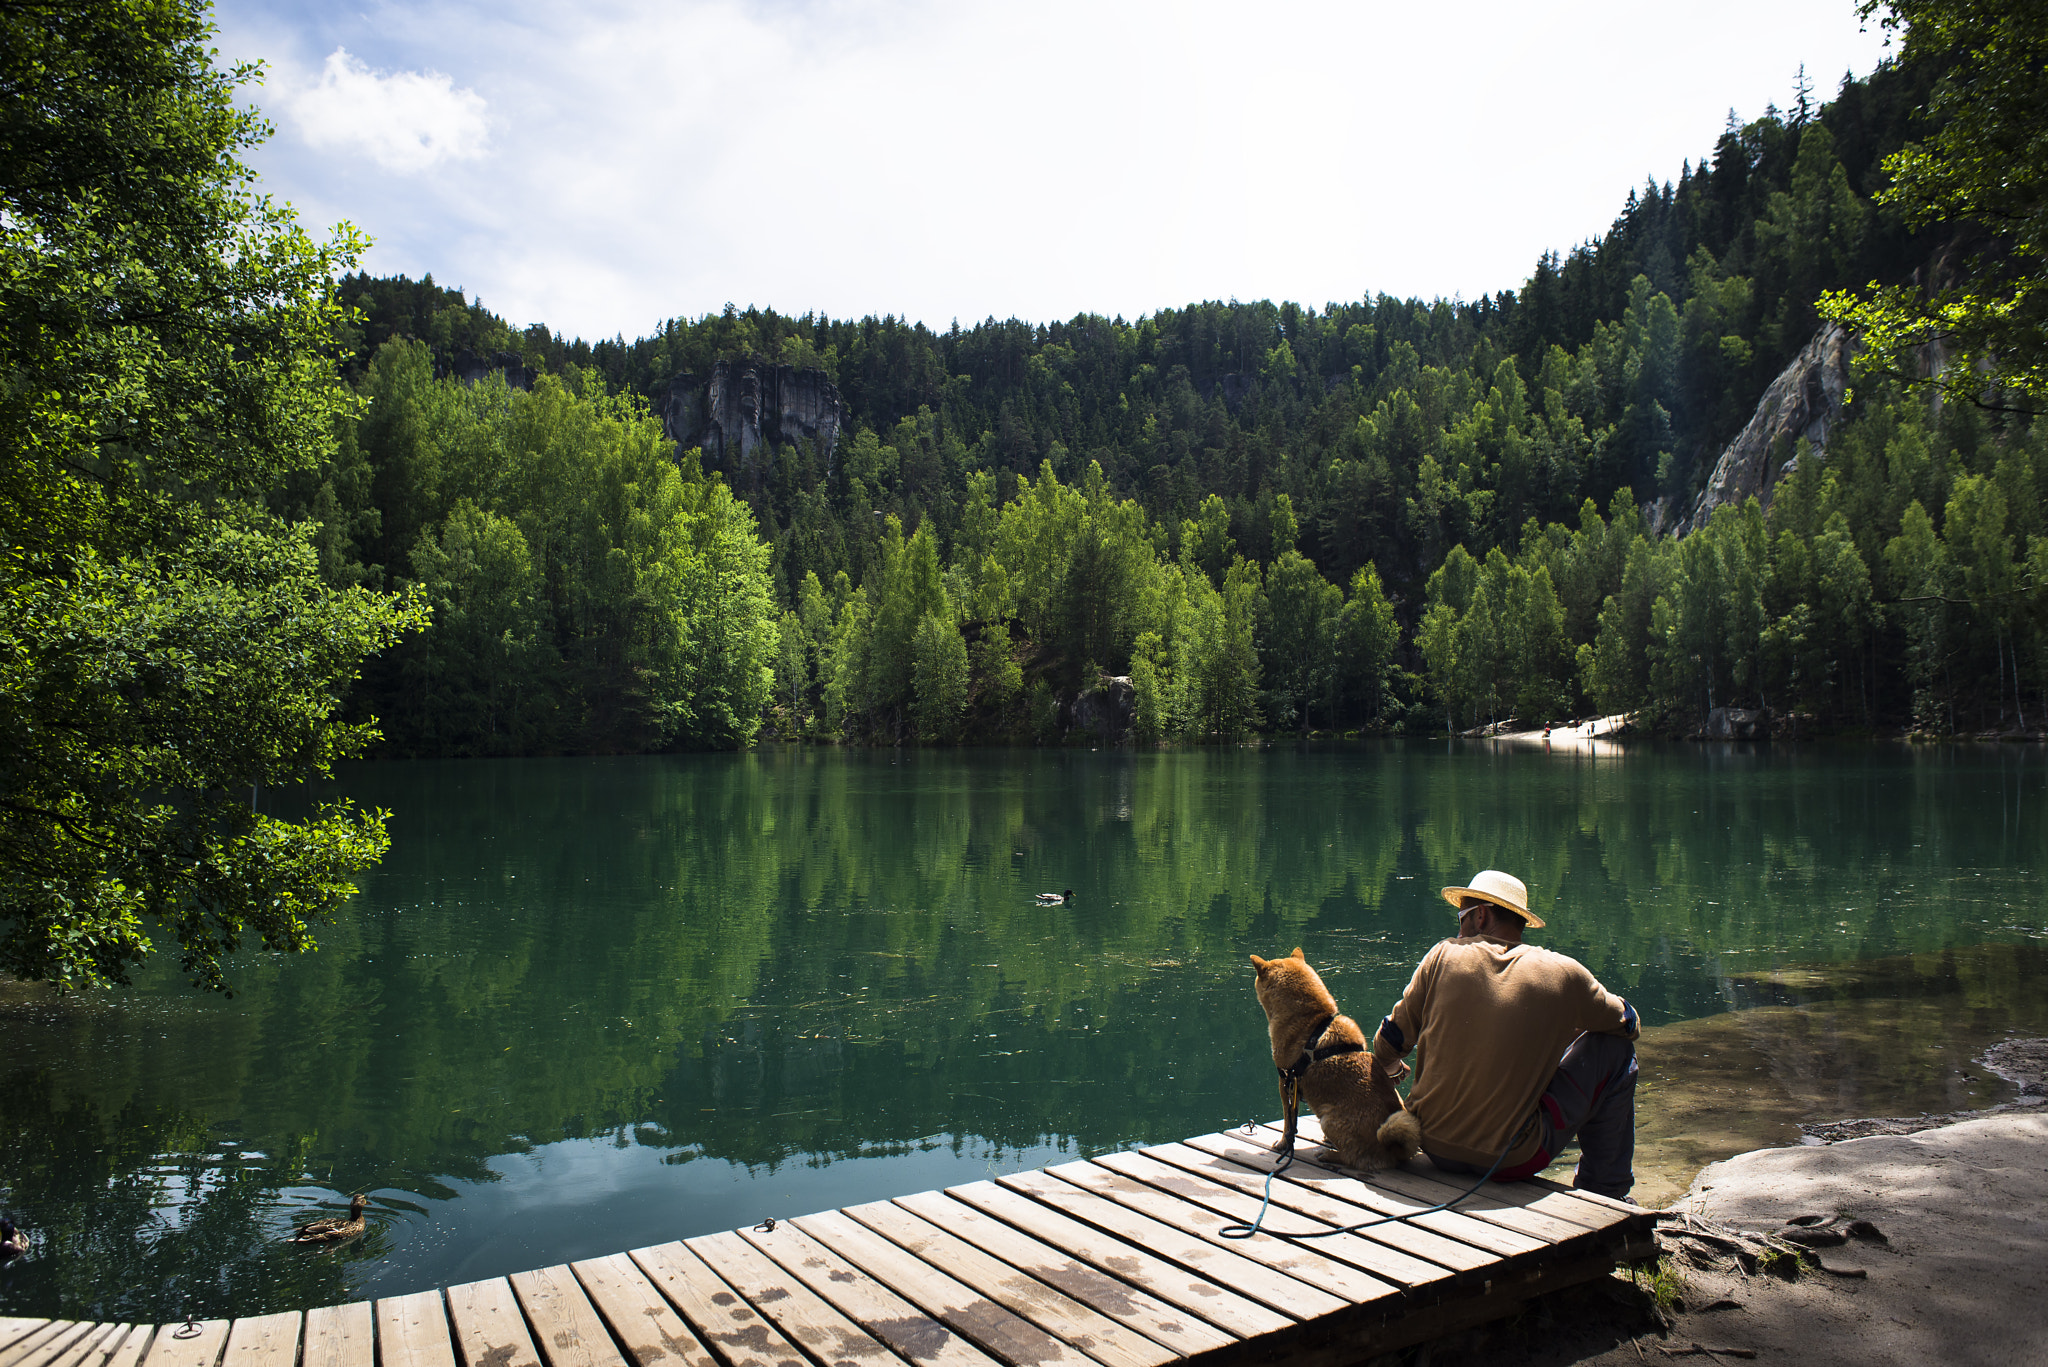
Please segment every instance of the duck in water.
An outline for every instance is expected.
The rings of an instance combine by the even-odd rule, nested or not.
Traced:
[[[1037,895],[1036,901],[1039,905],[1046,906],[1065,904],[1070,901],[1074,894],[1071,888],[1060,892],[1043,892]]]
[[[4,1262],[25,1252],[27,1248],[27,1240],[10,1219],[0,1216],[0,1262]]]
[[[360,1192],[351,1198],[349,1218],[345,1219],[334,1217],[313,1221],[300,1226],[295,1234],[286,1241],[322,1244],[338,1243],[354,1238],[363,1233],[366,1223],[364,1216],[365,1197]]]

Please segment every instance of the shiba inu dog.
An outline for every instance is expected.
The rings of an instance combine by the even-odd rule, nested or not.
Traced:
[[[1297,946],[1289,957],[1272,960],[1249,956],[1256,970],[1255,993],[1268,1018],[1273,1061],[1279,1070],[1299,1069],[1302,1098],[1322,1124],[1324,1140],[1347,1166],[1363,1170],[1380,1169],[1412,1158],[1421,1148],[1421,1129],[1413,1114],[1406,1109],[1394,1085],[1372,1057],[1366,1037],[1354,1020],[1340,1013],[1332,996]]]

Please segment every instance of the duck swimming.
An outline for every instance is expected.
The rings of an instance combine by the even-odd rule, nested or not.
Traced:
[[[1070,888],[1061,892],[1042,892],[1038,894],[1036,900],[1038,904],[1047,906],[1068,903],[1074,895]]]
[[[0,1216],[0,1262],[7,1261],[27,1250],[27,1242],[25,1235],[21,1233],[10,1219]]]
[[[325,1244],[346,1241],[363,1233],[366,1223],[364,1216],[365,1197],[359,1193],[351,1198],[349,1218],[345,1219],[334,1217],[313,1221],[300,1226],[295,1234],[288,1237],[287,1241]]]

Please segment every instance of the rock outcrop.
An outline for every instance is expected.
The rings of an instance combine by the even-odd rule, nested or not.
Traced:
[[[1767,709],[1747,709],[1727,707],[1716,707],[1709,712],[1702,733],[1702,738],[1710,740],[1761,740],[1770,738],[1772,731],[1772,717]]]
[[[1254,376],[1232,372],[1221,376],[1216,383],[1216,392],[1220,393],[1227,412],[1234,416],[1238,414],[1253,392]]]
[[[1129,730],[1135,715],[1135,691],[1129,676],[1100,676],[1096,685],[1081,692],[1072,702],[1072,730],[1103,743],[1113,743],[1121,740]]]
[[[444,373],[468,385],[475,385],[495,373],[502,373],[508,385],[514,389],[531,390],[538,372],[526,366],[520,356],[515,352],[480,353],[466,348],[459,351],[448,361]]]
[[[822,370],[721,360],[713,365],[708,376],[680,374],[671,381],[661,411],[666,434],[682,448],[701,447],[708,468],[723,470],[733,479],[753,472],[755,451],[765,444],[770,452],[780,445],[812,441],[829,467],[845,417],[838,389]]]
[[[1841,418],[1854,345],[1840,326],[1828,323],[1769,386],[1744,429],[1724,451],[1700,496],[1688,512],[1659,499],[1645,508],[1652,531],[1682,536],[1705,525],[1716,508],[1757,496],[1767,511],[1776,485],[1795,468],[1795,445],[1803,437],[1818,456]]]

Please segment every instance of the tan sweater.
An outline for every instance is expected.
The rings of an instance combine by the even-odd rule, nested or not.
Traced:
[[[1441,941],[1424,956],[1402,997],[1375,1036],[1372,1050],[1383,1066],[1393,1066],[1412,1049],[1418,1051],[1418,1075],[1407,1102],[1421,1124],[1426,1152],[1481,1166],[1491,1166],[1511,1137],[1534,1113],[1566,1047],[1582,1032],[1615,1033],[1634,1039],[1638,1033],[1636,1013],[1574,959],[1536,946],[1475,937]],[[1540,1132],[1531,1124],[1502,1165],[1511,1167],[1532,1157]]]

